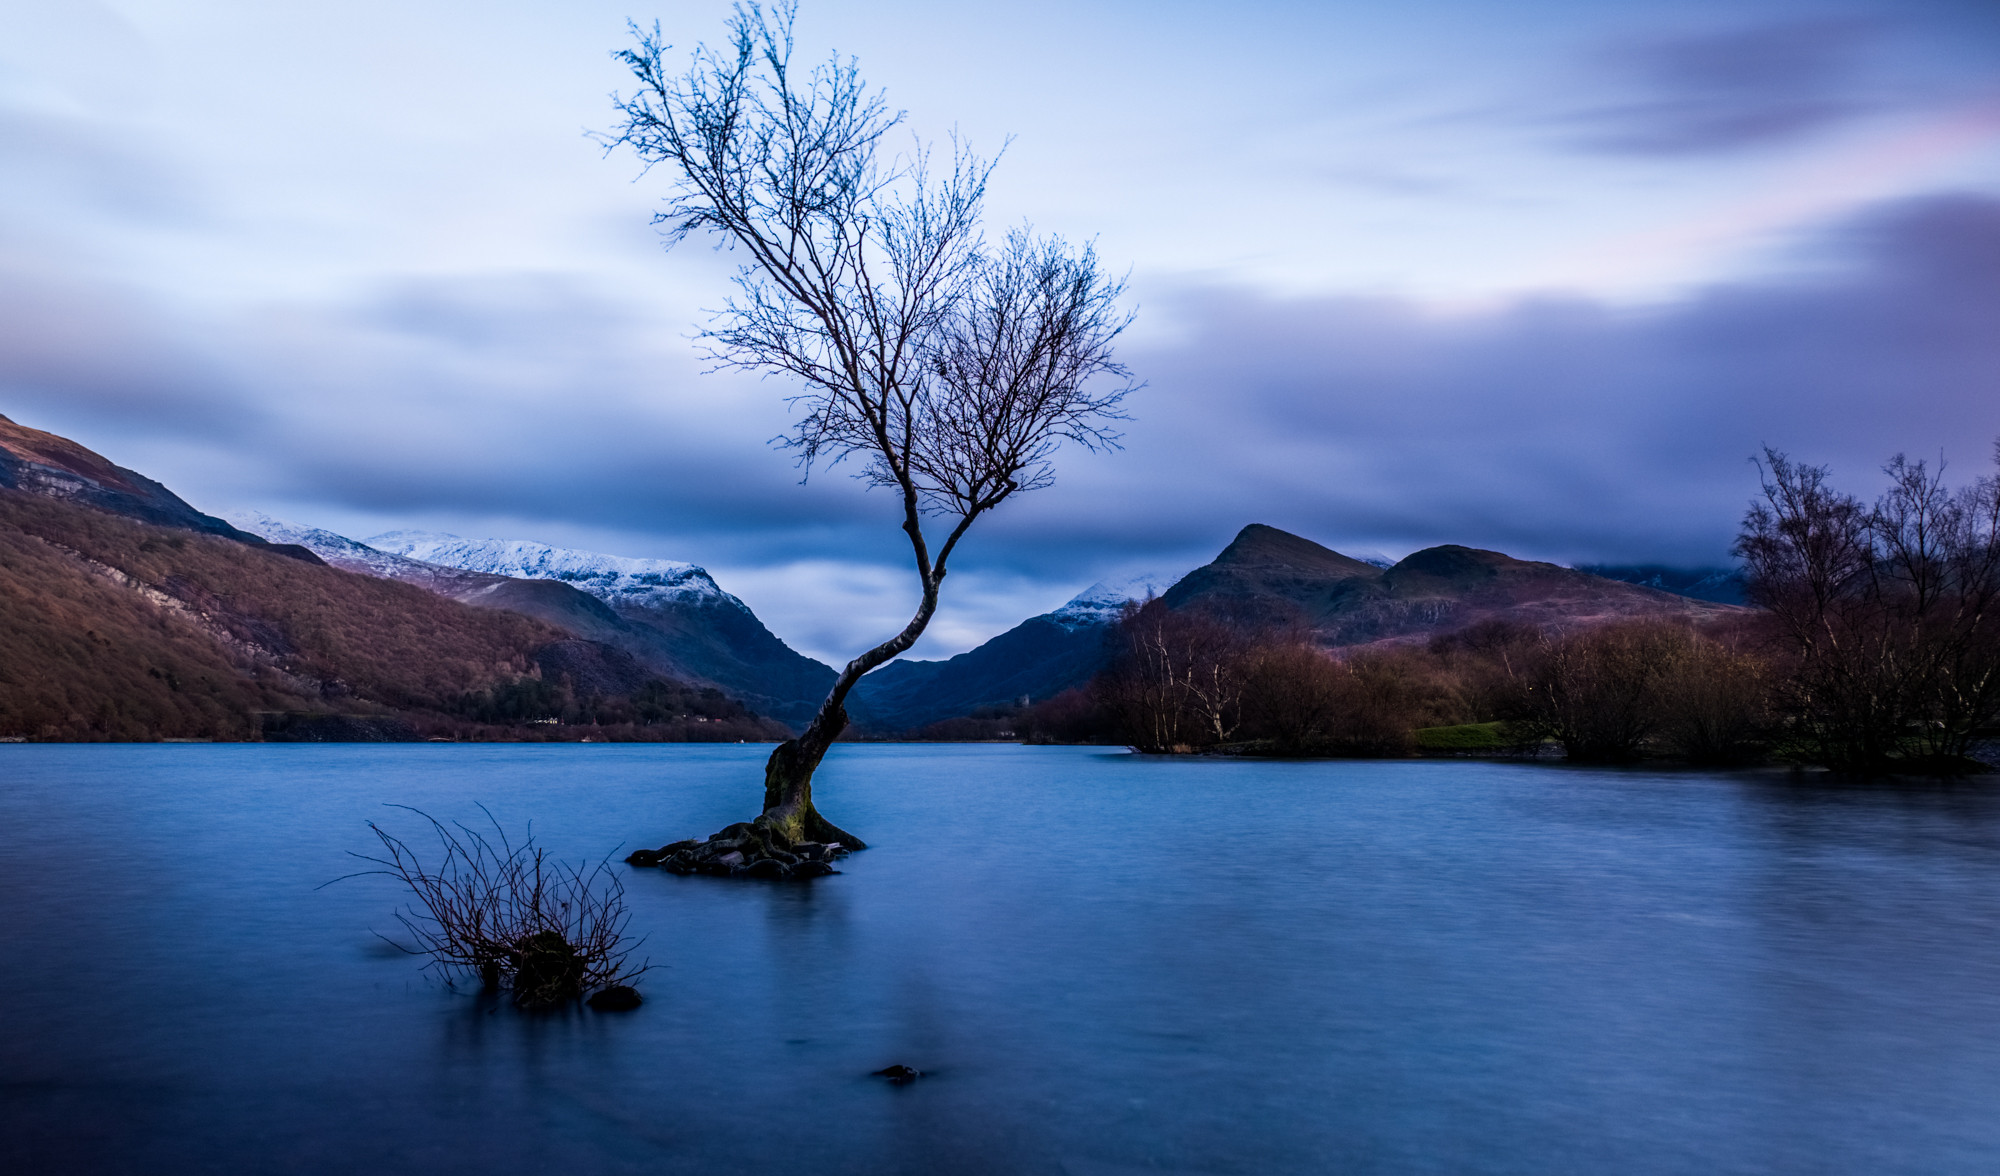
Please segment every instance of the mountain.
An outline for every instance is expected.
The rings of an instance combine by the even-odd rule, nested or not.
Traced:
[[[327,564],[350,572],[409,583],[455,598],[494,585],[506,577],[428,563],[383,551],[327,530],[302,526],[252,510],[226,515],[228,522],[271,543],[302,547]]]
[[[1382,568],[1345,556],[1311,541],[1262,524],[1250,524],[1211,562],[1190,572],[1162,596],[1170,609],[1197,604],[1241,623],[1261,627],[1305,624],[1369,596],[1386,573]]]
[[[221,535],[136,521],[68,499],[33,495],[12,487],[0,491],[0,735],[40,739],[259,738],[270,728],[297,728],[292,716],[365,733],[414,735],[413,715],[443,716],[468,694],[535,673],[537,650],[568,636],[522,616],[471,609],[406,585],[358,577]]]
[[[116,464],[64,437],[19,425],[0,415],[0,488],[74,503],[144,523],[218,536],[254,546],[271,546],[278,554],[313,563],[321,562],[309,551],[291,544],[269,544],[264,538],[239,530],[222,519],[199,512],[161,484]]]
[[[965,654],[943,661],[896,661],[874,672],[857,687],[874,725],[885,731],[911,730],[984,707],[1045,698],[1086,682],[1105,666],[1111,652],[1106,640],[1125,603],[1158,594],[1171,609],[1198,608],[1251,627],[1300,630],[1329,648],[1424,638],[1497,618],[1532,626],[1567,627],[1649,615],[1701,621],[1735,611],[1731,602],[1710,600],[1484,550],[1447,544],[1417,552],[1399,561],[1354,558],[1268,525],[1250,524],[1212,561],[1184,575],[1095,585],[1058,610],[1029,620]]]
[[[665,679],[619,649],[510,610],[471,607],[416,585],[336,568],[284,534],[277,544],[196,510],[164,487],[72,442],[0,418],[0,739],[373,739],[422,737],[529,738],[765,739],[783,732],[715,691]],[[482,575],[479,592],[512,583],[529,593],[566,592],[610,616],[598,600],[557,583],[523,584]],[[319,533],[342,560],[375,561],[361,546]],[[431,569],[448,579],[472,574]]]
[[[498,578],[490,583],[440,581],[435,589],[471,604],[509,608],[542,618],[626,650],[644,664],[674,676],[719,687],[761,712],[796,725],[808,722],[834,681],[836,671],[795,651],[771,633],[742,601],[721,589],[704,569],[689,563],[627,558],[566,549],[526,540],[469,539],[426,532],[396,531],[373,537],[363,546],[394,558]],[[418,573],[398,564],[400,578]]]
[[[654,673],[723,690],[763,714],[799,726],[808,721],[832,683],[834,671],[794,651],[769,632],[744,603],[721,589],[700,566],[672,561],[634,559],[559,548],[527,540],[465,539],[454,535],[407,530],[389,532],[362,543],[327,530],[302,526],[257,513],[234,516],[234,522],[271,540],[301,544],[334,567],[412,584],[472,606],[518,612],[620,650]]]
[[[1174,586],[1177,576],[1143,575],[1094,584],[1056,610],[1027,620],[970,651],[942,661],[898,659],[864,677],[856,688],[858,723],[887,734],[911,731],[941,720],[967,715],[980,708],[1043,700],[1087,682],[1104,666],[1108,656],[1107,636],[1128,602],[1154,597]]]
[[[1711,602],[1738,605],[1746,603],[1745,586],[1741,571],[1735,568],[1713,567],[1688,568],[1654,564],[1633,565],[1579,564],[1575,569],[1597,576]]]
[[[1735,607],[1623,582],[1548,563],[1521,560],[1493,551],[1448,544],[1419,551],[1382,570],[1276,528],[1254,523],[1244,528],[1216,560],[1185,577],[1162,597],[1169,608],[1198,607],[1236,620],[1306,630],[1322,645],[1336,647],[1425,637],[1496,619],[1538,627],[1565,627],[1641,617],[1671,617],[1699,622],[1737,611]]]

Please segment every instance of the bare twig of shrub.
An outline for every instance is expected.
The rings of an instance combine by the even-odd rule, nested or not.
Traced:
[[[477,974],[486,987],[510,987],[517,1005],[541,1009],[581,998],[585,993],[630,985],[649,965],[630,965],[629,956],[643,941],[623,943],[629,917],[622,883],[606,859],[574,864],[559,861],[534,842],[532,825],[518,845],[482,805],[493,830],[490,836],[455,822],[448,826],[422,810],[396,804],[429,823],[443,856],[435,868],[426,868],[408,843],[371,821],[368,826],[382,844],[382,855],[354,854],[380,868],[359,872],[399,878],[417,898],[396,915],[418,946],[402,950],[429,957],[429,964],[450,979],[461,973]]]

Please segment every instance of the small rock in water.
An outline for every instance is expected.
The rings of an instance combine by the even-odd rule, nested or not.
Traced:
[[[872,1076],[883,1077],[893,1085],[905,1085],[923,1076],[923,1072],[901,1064],[895,1064],[884,1069],[873,1072]]]
[[[628,1011],[641,1005],[642,999],[639,993],[632,987],[625,985],[614,985],[601,990],[590,997],[587,1002],[590,1007],[601,1012],[611,1012]]]

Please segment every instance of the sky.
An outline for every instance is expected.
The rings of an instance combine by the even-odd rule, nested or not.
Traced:
[[[957,133],[1001,159],[987,219],[1090,241],[1128,280],[1136,320],[1119,354],[1142,380],[1119,452],[1062,454],[1055,487],[1012,501],[973,530],[917,657],[958,653],[1106,577],[1192,568],[1258,521],[1364,556],[1455,542],[1560,562],[1725,563],[1765,444],[1831,467],[1841,485],[1870,494],[1889,455],[1945,456],[1956,476],[1983,472],[2000,431],[2000,4],[1933,0],[1522,0],[1210,4],[1081,0],[990,5],[804,0],[801,55],[851,54],[922,139]],[[0,414],[80,441],[211,511],[254,510],[356,536],[416,527],[700,563],[802,652],[841,661],[901,627],[917,597],[894,501],[832,469],[802,475],[770,442],[788,423],[784,380],[708,372],[692,337],[727,294],[732,258],[693,240],[667,252],[649,221],[665,187],[588,134],[611,128],[627,19],[656,21],[681,51],[720,35],[725,3],[574,0],[0,0]]]

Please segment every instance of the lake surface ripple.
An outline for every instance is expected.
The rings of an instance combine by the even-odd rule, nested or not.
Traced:
[[[1721,1173],[1985,1174],[2000,1170],[2000,806],[1992,787],[1833,788],[1788,773],[1695,774],[1453,762],[1340,763],[1174,762],[1083,748],[841,745],[820,773],[821,807],[875,846],[813,884],[729,883],[620,868],[652,962],[637,1013],[529,1015],[432,980],[382,941],[402,896],[382,877],[319,885],[354,868],[369,819],[420,832],[392,802],[472,821],[480,804],[571,860],[706,833],[751,813],[767,748],[750,746],[21,746],[0,747],[1,1136],[13,1172],[588,1173]],[[895,1062],[931,1075],[900,1089],[867,1075]]]

